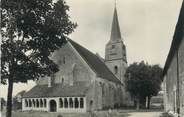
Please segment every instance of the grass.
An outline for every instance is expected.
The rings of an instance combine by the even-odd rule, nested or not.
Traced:
[[[15,111],[14,110],[13,115],[12,117],[56,117],[61,114],[64,117],[90,117],[89,113],[69,113],[71,114],[67,113],[52,113],[40,111]],[[136,110],[132,109],[123,109],[119,110],[112,110],[112,113],[110,117],[128,117],[131,113],[138,112],[157,112],[162,110],[154,110],[156,109],[152,110],[154,109],[149,110],[145,109]],[[97,117],[107,117],[107,112],[109,111],[105,110],[103,111],[97,111],[96,113]],[[166,117],[168,116],[164,116],[162,117]],[[1,116],[4,117],[6,116]]]
[[[13,112],[13,117],[56,117],[60,114],[64,117],[90,117],[89,113],[69,113],[71,114],[65,113],[61,113],[63,114],[59,113],[51,113],[45,112],[31,111],[27,112],[29,111],[25,112],[17,111],[18,112]],[[126,113],[117,113],[113,111],[110,117],[128,117],[128,114]],[[99,111],[97,112],[96,113],[97,117],[107,117],[107,111]]]

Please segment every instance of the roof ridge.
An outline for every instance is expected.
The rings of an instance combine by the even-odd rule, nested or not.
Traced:
[[[75,47],[74,47],[76,50],[85,61],[90,67],[90,69],[91,67],[93,71],[97,74],[98,74],[94,68],[89,64],[84,56],[79,53]],[[74,43],[79,45],[81,47],[86,50],[90,53],[95,54],[89,51],[89,50],[85,48],[81,45],[77,43],[70,39],[67,40],[71,41],[74,42]],[[71,45],[72,45],[72,44],[71,43]]]

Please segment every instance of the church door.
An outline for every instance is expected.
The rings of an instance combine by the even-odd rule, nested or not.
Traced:
[[[50,105],[49,109],[50,107],[50,112],[56,112],[57,110],[57,105],[55,100],[51,100],[49,104]]]

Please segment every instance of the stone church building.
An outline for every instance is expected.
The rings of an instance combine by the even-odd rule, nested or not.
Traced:
[[[184,4],[183,2],[181,9],[178,21],[176,26],[174,35],[170,50],[168,55],[164,69],[163,76],[164,74],[164,83],[163,81],[164,87],[164,103],[165,111],[172,111],[175,113],[181,114],[180,115],[180,117],[184,117]]]
[[[53,53],[52,58],[59,66],[60,70],[51,77],[47,77],[39,79],[36,86],[26,93],[24,95],[22,99],[22,107],[23,111],[32,110],[44,111],[53,112],[86,112],[92,110],[100,110],[128,105],[131,101],[128,94],[125,90],[124,77],[125,71],[127,67],[126,47],[122,39],[118,20],[117,11],[115,7],[114,14],[112,24],[111,36],[109,41],[106,45],[105,52],[105,59],[91,52],[79,44],[72,40],[68,39],[66,44],[61,48]]]

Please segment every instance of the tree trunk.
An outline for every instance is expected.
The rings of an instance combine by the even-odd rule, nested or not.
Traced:
[[[13,85],[13,78],[8,78],[8,91],[7,102],[6,113],[6,117],[11,117],[12,115],[12,99]]]
[[[140,108],[141,108],[145,109],[146,107],[146,97],[141,97],[140,100]]]
[[[136,110],[139,110],[140,108],[140,99],[136,99]]]
[[[148,104],[147,109],[150,109],[150,106],[151,96],[148,96]]]
[[[146,96],[146,98],[145,107],[148,108],[148,96]]]

